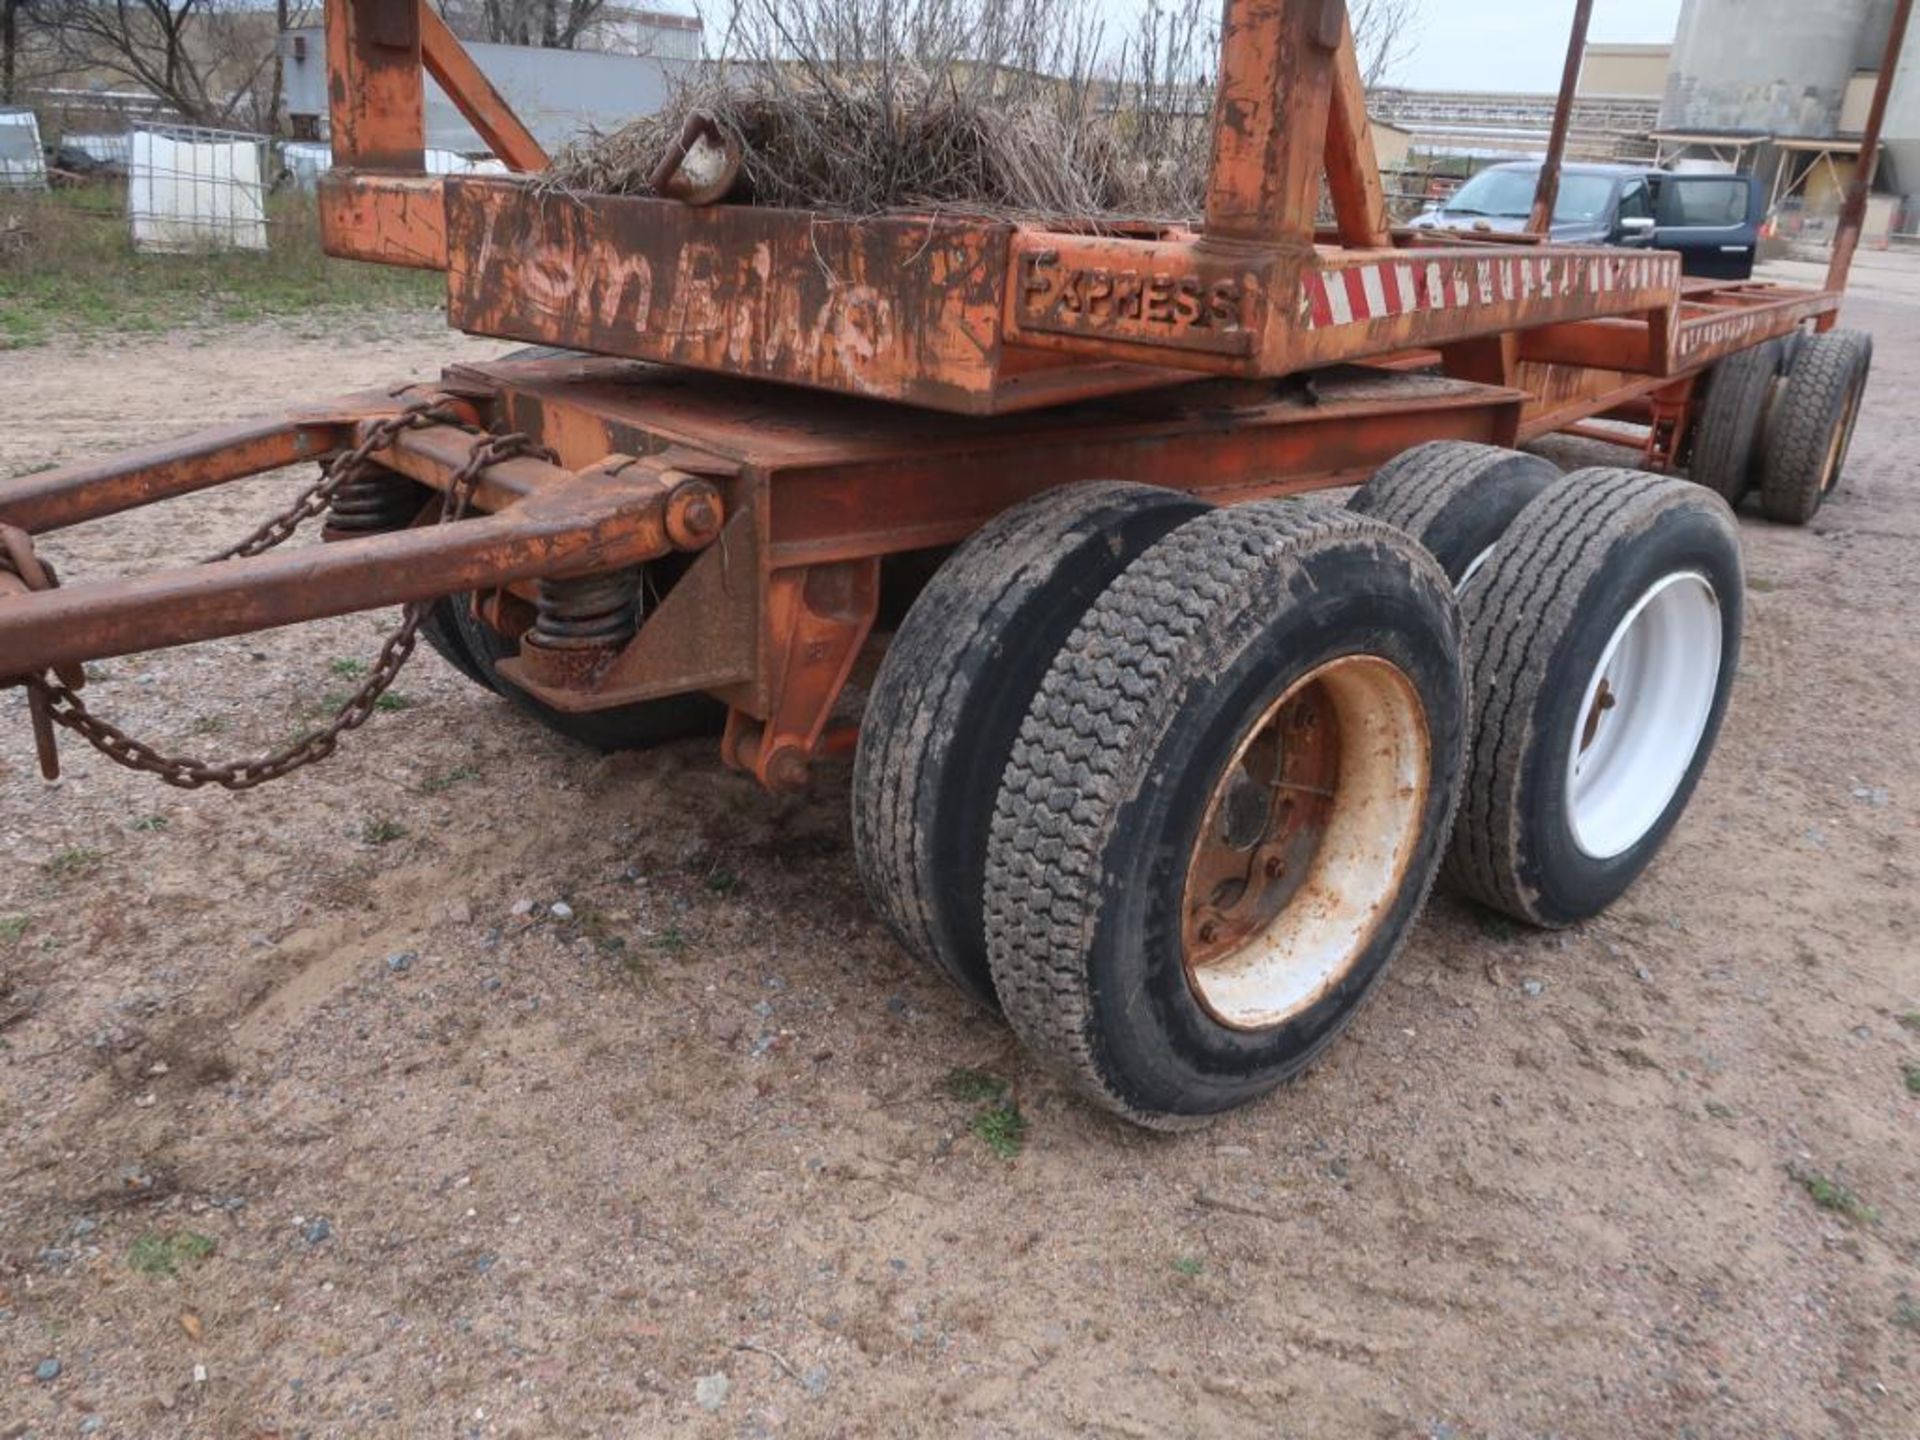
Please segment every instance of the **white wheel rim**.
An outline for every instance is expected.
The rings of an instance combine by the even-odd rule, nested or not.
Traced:
[[[1468,564],[1454,588],[1456,596],[1463,595],[1469,585],[1487,566],[1495,556],[1498,545],[1490,545],[1477,554]]]
[[[1717,693],[1722,649],[1722,617],[1714,587],[1702,573],[1686,572],[1664,577],[1645,592],[1616,627],[1586,687],[1570,741],[1566,796],[1572,836],[1580,851],[1596,859],[1610,859],[1631,850],[1655,828],[1690,771],[1704,735]]]

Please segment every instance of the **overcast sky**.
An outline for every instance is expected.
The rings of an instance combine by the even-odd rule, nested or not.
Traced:
[[[1394,80],[1419,87],[1495,90],[1551,90],[1557,88],[1573,12],[1572,0],[1484,0],[1466,5],[1454,0],[1419,0],[1419,30],[1410,57]],[[1592,42],[1669,42],[1674,36],[1681,0],[1596,0],[1590,36]]]
[[[1419,13],[1409,58],[1389,80],[1422,88],[1547,91],[1557,88],[1573,11],[1573,0],[1415,0]],[[1590,38],[1596,42],[1664,42],[1672,40],[1682,0],[1597,0]],[[1106,0],[1115,20],[1130,18],[1141,10],[1145,0]]]

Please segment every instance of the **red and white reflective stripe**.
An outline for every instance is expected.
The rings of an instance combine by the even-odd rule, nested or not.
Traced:
[[[1323,329],[1411,314],[1579,295],[1600,296],[1619,291],[1639,291],[1678,284],[1678,257],[1663,255],[1526,255],[1475,257],[1438,261],[1387,261],[1308,272],[1303,284],[1301,317],[1307,329]]]

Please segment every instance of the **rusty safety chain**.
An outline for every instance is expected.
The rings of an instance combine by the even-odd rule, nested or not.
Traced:
[[[434,423],[461,426],[460,416],[432,402],[419,402],[371,427],[359,445],[322,467],[322,477],[280,514],[271,518],[239,542],[207,558],[204,564],[260,555],[288,541],[304,523],[325,513],[339,488],[369,466],[373,454],[389,447],[401,432]]]
[[[134,771],[148,773],[177,788],[193,790],[217,785],[231,791],[249,790],[331,756],[343,736],[365,724],[415,651],[418,635],[433,602],[414,602],[404,607],[401,624],[388,636],[364,683],[344,702],[327,725],[276,751],[223,764],[166,755],[92,713],[77,692],[84,680],[78,665],[24,679],[43,773],[51,780],[59,775],[52,725],[69,729],[112,761]],[[405,430],[433,423],[460,423],[456,417],[431,403],[422,403],[374,425],[360,444],[328,464],[325,475],[290,507],[237,545],[205,563],[261,554],[287,540],[303,521],[323,513],[332,494],[371,464],[371,457]],[[478,433],[468,458],[443,493],[438,525],[464,519],[482,472],[503,460],[530,455],[558,464],[554,453],[520,433],[493,435]],[[0,567],[12,570],[31,591],[58,588],[57,575],[34,554],[31,539],[17,528],[0,524]]]

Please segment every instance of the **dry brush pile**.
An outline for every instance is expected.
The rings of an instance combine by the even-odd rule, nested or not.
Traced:
[[[741,148],[742,197],[760,204],[858,215],[928,208],[1022,217],[1194,215],[1199,209],[1210,143],[1211,69],[1218,53],[1215,8],[1204,0],[1151,5],[1135,31],[1114,47],[1086,0],[741,0],[725,30],[722,54],[682,86],[663,111],[608,134],[591,135],[558,154],[542,184],[566,192],[648,194],[650,176],[692,112],[706,114]]]

